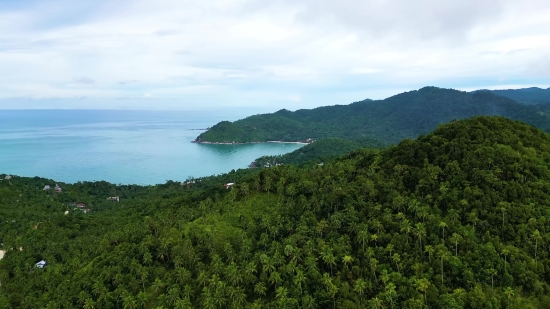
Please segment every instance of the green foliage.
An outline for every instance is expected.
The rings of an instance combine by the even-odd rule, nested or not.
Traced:
[[[368,138],[391,144],[400,142],[403,138],[415,138],[421,134],[425,134],[435,129],[438,125],[451,121],[481,115],[499,115],[531,124],[550,133],[550,105],[524,105],[510,99],[485,91],[470,93],[449,89],[442,89],[434,87],[426,87],[416,91],[407,92],[379,101],[366,100],[342,106],[341,105],[321,107],[310,110],[300,110],[293,112],[282,110],[272,114],[257,115],[233,122],[221,122],[199,136],[199,140],[213,142],[262,142],[271,140],[290,141],[303,141],[309,138],[317,140],[332,137],[356,140]]]
[[[499,117],[478,117],[442,125],[432,133],[381,151],[359,149],[323,165],[281,166],[269,169],[242,171],[204,179],[189,188],[173,182],[151,187],[119,186],[103,183],[62,184],[65,191],[60,196],[42,191],[45,180],[15,177],[11,182],[0,182],[1,229],[6,256],[0,263],[0,306],[10,308],[406,308],[547,308],[550,304],[550,196],[550,136],[531,126]],[[66,202],[79,198],[91,205],[93,211],[86,215],[75,212],[65,215]],[[124,198],[118,203],[107,202],[104,198],[113,192]],[[44,269],[35,268],[34,264],[43,258],[49,263]],[[223,184],[229,180],[237,183],[230,189],[224,189]],[[35,221],[43,222],[35,229]]]
[[[353,140],[349,140],[337,138],[328,138],[314,142],[294,151],[283,155],[273,156],[265,156],[261,157],[256,160],[256,165],[260,167],[268,166],[275,166],[278,164],[288,164],[301,165],[306,163],[317,164],[329,161],[343,155],[351,152],[360,148],[381,148],[385,145],[373,139]]]
[[[492,93],[515,100],[516,101],[523,104],[546,104],[550,103],[550,88],[546,89],[537,88],[536,86],[531,88],[516,89],[498,90],[491,90]]]

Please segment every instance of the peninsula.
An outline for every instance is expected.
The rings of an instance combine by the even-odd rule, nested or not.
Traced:
[[[346,105],[325,106],[309,110],[298,110],[294,112],[284,109],[271,114],[254,115],[234,122],[224,121],[220,122],[198,136],[195,142],[225,144],[252,143],[272,141],[291,142],[304,142],[308,139],[318,140],[330,137],[341,138],[353,140],[366,138],[378,140],[383,143],[394,144],[406,138],[415,138],[422,134],[426,134],[442,123],[482,115],[497,115],[531,124],[547,132],[550,130],[550,104],[527,105],[489,91],[464,92],[456,90],[431,87],[426,87],[418,90],[403,93],[378,101],[366,100]]]

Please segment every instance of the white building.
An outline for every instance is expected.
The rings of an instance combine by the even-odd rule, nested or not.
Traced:
[[[39,261],[37,264],[36,262],[36,267],[41,268],[41,269],[45,267],[46,263],[46,261],[44,260]]]

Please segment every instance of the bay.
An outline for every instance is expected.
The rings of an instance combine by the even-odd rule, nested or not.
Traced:
[[[191,143],[201,132],[200,130],[211,126],[222,120],[236,120],[243,117],[244,111],[188,111],[138,111],[116,110],[0,110],[0,173],[31,177],[38,176],[62,182],[73,183],[79,181],[106,181],[119,184],[137,184],[144,185],[164,183],[168,180],[182,181],[190,177],[200,177],[230,172],[233,169],[245,168],[255,159],[264,155],[279,155],[298,149],[303,145],[266,143],[239,145],[208,145]]]

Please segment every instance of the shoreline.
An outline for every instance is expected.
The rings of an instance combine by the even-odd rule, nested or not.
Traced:
[[[294,142],[278,141],[274,141],[254,142],[218,142],[202,141],[192,140],[191,143],[202,144],[223,145],[236,145],[257,144],[275,143],[282,144],[294,144],[307,145],[311,143],[303,142]]]

